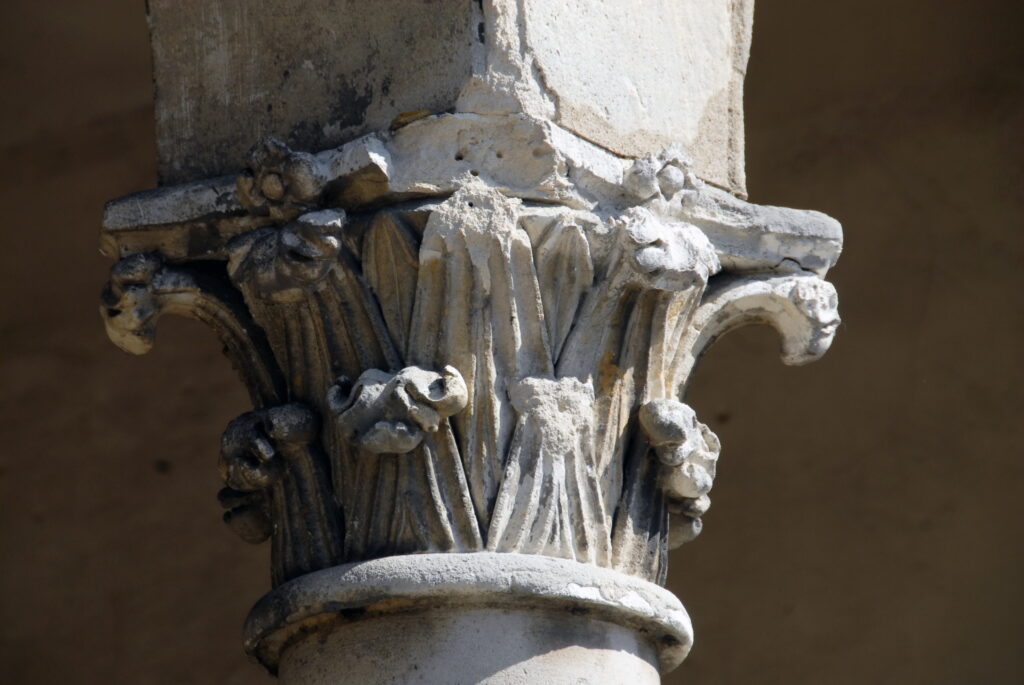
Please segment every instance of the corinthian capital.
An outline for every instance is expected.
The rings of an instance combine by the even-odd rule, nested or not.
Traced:
[[[839,324],[835,291],[823,278],[840,253],[841,233],[837,222],[819,213],[749,204],[736,169],[711,165],[698,137],[674,118],[687,102],[651,102],[665,119],[656,132],[626,132],[622,94],[591,93],[549,62],[549,72],[521,60],[542,28],[530,3],[488,2],[476,7],[487,68],[469,79],[454,111],[410,111],[335,145],[300,151],[271,138],[258,141],[239,172],[137,194],[108,205],[103,240],[107,250],[120,256],[103,299],[103,314],[113,342],[134,354],[148,351],[161,313],[192,315],[215,326],[253,393],[256,409],[234,420],[224,435],[221,462],[227,520],[249,541],[272,540],[275,591],[255,609],[247,630],[247,649],[272,670],[303,661],[290,646],[325,624],[365,642],[373,629],[353,618],[433,609],[440,616],[510,603],[568,609],[626,628],[665,670],[682,661],[692,638],[684,609],[663,589],[670,548],[695,539],[706,520],[721,444],[683,398],[698,359],[717,338],[740,325],[765,322],[780,331],[784,363],[803,364],[824,354]],[[718,3],[715,17],[743,40],[744,3]],[[723,51],[724,71],[706,74],[731,89],[734,51]],[[606,98],[603,114],[583,115],[584,98]],[[557,589],[536,575],[551,572],[564,578]],[[592,27],[623,41],[614,25]],[[645,64],[622,66],[648,79]]]

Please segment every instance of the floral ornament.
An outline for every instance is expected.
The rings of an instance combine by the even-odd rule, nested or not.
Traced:
[[[317,205],[328,179],[328,173],[312,154],[292,150],[288,145],[272,137],[266,137],[250,150],[247,168],[238,176],[237,185],[239,200],[251,213],[261,216],[269,216],[277,220],[287,220]]]
[[[659,199],[670,200],[680,193],[692,193],[699,190],[704,184],[694,173],[692,159],[678,146],[672,145],[657,156],[651,155],[636,159],[623,175],[623,188],[635,201],[642,202]]]
[[[229,261],[228,271],[231,278],[237,285],[250,287],[258,298],[281,302],[296,301],[304,297],[308,286],[323,279],[335,263],[341,248],[341,233],[345,224],[345,213],[341,210],[324,210],[305,214],[283,228],[259,228],[236,238],[228,244]]]
[[[465,408],[468,400],[468,392],[462,376],[454,367],[446,366],[441,374],[419,367],[408,367],[395,374],[375,369],[364,372],[353,387],[346,379],[341,379],[328,391],[328,405],[347,440],[368,452],[376,454],[400,454],[410,452],[423,441],[425,433],[435,433],[444,420]]]
[[[673,518],[670,536],[670,547],[676,547],[697,537],[702,529],[701,517],[710,507],[709,492],[712,486],[720,450],[720,440],[706,425],[698,421],[692,407],[673,399],[658,399],[644,404],[639,410],[639,421],[663,467],[661,478],[662,487],[669,500],[669,511]]]

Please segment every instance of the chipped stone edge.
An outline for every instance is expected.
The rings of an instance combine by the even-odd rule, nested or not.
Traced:
[[[367,176],[369,186],[380,183],[370,195],[345,210],[358,210],[406,200],[444,197],[477,178],[508,196],[542,204],[554,203],[577,211],[605,213],[631,206],[646,205],[658,215],[698,225],[715,246],[724,267],[737,272],[777,271],[785,259],[824,278],[842,251],[842,228],[836,220],[818,212],[752,204],[695,179],[693,188],[666,198],[635,178],[656,161],[618,157],[549,122],[518,115],[445,114],[419,119],[392,132],[373,133],[313,156],[330,183]],[[237,194],[234,177],[228,176],[131,194],[107,203],[100,249],[109,256],[124,256],[157,245],[169,260],[217,256],[179,247],[222,242],[237,234],[272,222],[272,218],[249,215]]]
[[[657,650],[662,674],[675,669],[685,658],[693,643],[692,623],[684,607],[672,593],[652,583],[611,570],[564,559],[507,553],[478,552],[405,555],[343,565],[307,574],[274,589],[258,601],[247,618],[243,633],[246,652],[274,674],[284,650],[295,640],[326,623],[358,621],[363,618],[441,608],[504,608],[571,611],[634,629],[648,638]]]

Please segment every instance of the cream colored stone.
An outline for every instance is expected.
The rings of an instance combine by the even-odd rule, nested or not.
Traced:
[[[423,612],[373,618],[342,624],[297,641],[283,655],[278,674],[281,685],[337,685],[344,682],[371,685],[414,683],[429,685],[559,685],[602,684],[657,685],[661,680],[653,647],[639,633],[619,625],[559,610],[547,612],[530,609],[441,608]]]
[[[311,52],[331,34],[323,59],[360,83],[364,97],[348,103],[343,127],[321,111],[336,87],[324,71],[300,88],[314,95],[270,124],[289,127],[286,141],[259,137],[238,174],[167,187],[112,202],[105,213],[104,250],[119,257],[100,308],[112,340],[131,353],[147,352],[163,312],[193,316],[218,330],[257,407],[229,424],[221,444],[224,519],[249,542],[271,539],[274,589],[256,606],[246,628],[247,651],[289,683],[368,682],[652,682],[683,659],[691,642],[690,621],[676,599],[662,591],[670,548],[694,539],[703,528],[721,445],[682,398],[699,356],[720,336],[747,323],[768,323],[779,331],[786,363],[810,362],[826,351],[839,322],[834,288],[822,279],[842,249],[839,224],[819,213],[753,205],[714,185],[742,192],[738,96],[749,33],[749,2],[485,0],[474,6],[387,0],[392,18],[364,10],[300,35],[279,13],[296,4],[289,21],[330,19],[354,5],[291,1],[257,16],[233,5],[197,11],[200,37],[228,15],[249,33],[229,47],[265,46],[239,105],[223,76],[239,70],[236,58],[204,43],[196,74],[164,76],[172,90],[194,76],[216,90],[205,128],[176,127],[163,152],[177,162],[226,165],[255,122],[243,116],[271,72]],[[451,85],[460,90],[455,104],[394,113],[380,98],[385,82],[411,58],[419,80],[405,95],[451,100]],[[191,19],[161,0],[153,13],[157,60],[168,60],[167,29]],[[384,37],[414,38],[407,55],[393,49],[359,72],[347,61]],[[430,31],[480,20],[468,48],[462,34]],[[449,47],[450,71],[428,74],[438,47]],[[166,116],[192,116],[184,109],[163,95],[160,106]],[[204,135],[232,148],[202,147]],[[332,137],[348,142],[305,148]]]
[[[226,259],[231,286],[201,280],[199,269],[166,266],[159,258],[132,253],[117,265],[103,308],[111,337],[129,351],[145,352],[164,309],[208,320],[221,331],[255,398],[271,406],[286,396],[301,400],[326,419],[321,437],[343,517],[349,560],[420,552],[491,550],[569,558],[656,580],[665,577],[667,548],[697,536],[716,470],[719,441],[680,400],[698,357],[718,337],[746,323],[769,323],[779,330],[787,363],[809,362],[825,352],[838,324],[834,289],[803,263],[823,274],[838,254],[839,226],[823,215],[752,205],[702,184],[677,149],[631,161],[580,143],[562,129],[522,116],[449,115],[419,119],[393,134],[376,134],[315,155],[294,152],[272,140],[257,146],[234,191],[227,180],[214,181],[220,192],[197,193],[191,184],[113,203],[108,211],[109,239],[117,252],[160,250],[170,259]],[[559,175],[570,157],[593,173]],[[280,543],[284,557],[301,556],[292,543]],[[282,580],[294,564],[276,561]],[[148,214],[157,225],[129,223]]]
[[[818,212],[751,204],[700,181],[687,157],[673,144],[657,155],[636,159],[619,157],[551,123],[521,115],[488,116],[460,114],[422,118],[396,131],[372,134],[315,155],[309,173],[322,178],[321,186],[342,188],[334,202],[350,209],[413,197],[444,196],[477,179],[509,196],[608,215],[629,206],[645,205],[656,215],[697,226],[711,241],[723,266],[742,273],[778,269],[785,260],[823,277],[840,256],[843,235],[838,221]],[[130,254],[158,241],[166,255],[181,258],[217,250],[218,242],[270,220],[241,214],[244,208],[235,177],[223,177],[140,193],[111,202],[105,211],[103,249],[109,256]]]
[[[246,650],[288,683],[335,682],[324,678],[350,678],[352,682],[478,682],[510,683],[553,682],[635,682],[658,682],[657,673],[670,671],[684,659],[692,642],[692,626],[686,611],[671,593],[650,582],[588,564],[536,555],[480,553],[465,554],[429,554],[400,556],[338,566],[301,577],[270,592],[254,607],[245,624]],[[622,677],[611,680],[599,676],[605,667]]]
[[[492,116],[521,115],[554,123],[617,155],[634,158],[655,155],[671,143],[680,143],[690,152],[699,177],[742,195],[745,191],[743,164],[742,86],[750,35],[752,1],[586,0],[531,1],[381,0],[370,8],[353,0],[289,0],[259,7],[239,0],[211,4],[195,0],[153,0],[149,6],[157,88],[157,119],[162,181],[175,183],[225,173],[241,165],[249,145],[261,136],[273,134],[299,150],[316,151],[335,146],[367,133],[446,111]]]
[[[700,177],[741,194],[745,192],[743,157],[742,83],[746,68],[753,3],[716,0],[564,0],[554,3],[535,0],[525,3],[524,36],[539,78],[556,107],[555,122],[563,127],[618,154],[634,157],[656,154],[676,141],[689,150]]]

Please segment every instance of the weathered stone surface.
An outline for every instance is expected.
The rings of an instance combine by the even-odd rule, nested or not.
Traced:
[[[289,0],[259,7],[237,0],[212,4],[196,0],[153,0],[149,6],[157,90],[158,139],[162,182],[177,183],[230,172],[241,166],[249,144],[271,134],[300,150],[315,151],[333,147],[368,132],[408,123],[421,116],[449,111],[496,116],[519,114],[556,124],[619,156],[636,158],[656,154],[673,142],[684,144],[701,178],[737,193],[744,194],[742,88],[750,36],[752,0],[690,2],[621,0],[537,2],[432,0],[389,0],[374,3],[372,11],[354,0]]]
[[[219,330],[259,409],[229,424],[221,451],[228,521],[248,541],[271,537],[275,607],[320,570],[384,559],[420,567],[430,554],[447,553],[451,564],[484,562],[497,551],[505,563],[523,555],[577,562],[646,581],[665,582],[668,550],[700,534],[721,445],[682,398],[697,359],[719,336],[747,323],[767,323],[779,329],[786,363],[801,364],[823,355],[838,325],[835,291],[823,278],[842,247],[838,223],[817,213],[752,205],[704,184],[676,145],[641,159],[621,158],[553,124],[527,115],[449,114],[421,118],[395,131],[378,132],[312,155],[267,138],[252,148],[248,166],[235,176],[143,193],[109,205],[104,249],[120,256],[101,309],[111,338],[129,352],[146,353],[163,310],[201,319]],[[489,595],[451,567],[456,588],[436,577],[420,590],[428,597]],[[265,628],[271,632],[318,608],[307,597]],[[406,602],[394,584],[385,593]]]
[[[697,226],[713,242],[721,264],[736,272],[776,271],[785,262],[823,277],[838,259],[842,246],[842,231],[838,221],[818,212],[751,204],[700,181],[689,159],[674,145],[656,155],[636,160],[618,157],[552,124],[522,116],[488,117],[462,114],[427,117],[397,131],[372,134],[314,155],[288,151],[295,161],[276,161],[272,168],[306,169],[308,200],[304,203],[286,194],[270,204],[238,190],[252,185],[248,173],[141,192],[109,203],[104,216],[103,250],[110,256],[124,256],[156,246],[172,259],[221,257],[228,239],[255,227],[299,216],[304,210],[324,202],[352,210],[419,197],[445,196],[470,181],[480,180],[508,196],[600,212],[644,204],[665,217]],[[264,148],[278,144],[265,141],[253,150],[248,163],[261,178],[268,173]]]
[[[658,682],[658,671],[669,671],[685,658],[692,642],[692,627],[686,611],[671,593],[649,582],[588,564],[540,556],[481,552],[470,554],[433,554],[393,557],[336,567],[303,576],[272,591],[255,606],[245,624],[246,650],[288,683],[327,682],[343,673],[354,682],[477,682],[476,677],[495,683],[562,682]],[[639,678],[598,678],[601,667]],[[300,639],[311,627],[331,625],[305,641]],[[560,678],[548,681],[557,668],[562,670]]]
[[[641,634],[617,624],[559,610],[548,612],[528,609],[440,608],[422,612],[363,619],[301,639],[283,655],[277,678],[282,685],[308,685],[421,683],[435,685],[577,685],[584,683],[627,683],[631,685],[658,685],[661,681],[653,647]]]
[[[333,499],[345,524],[328,546],[344,551],[311,555],[309,562],[291,562],[309,542],[293,534],[275,553],[276,582],[340,559],[349,561],[416,552],[484,550],[540,554],[587,561],[656,580],[664,579],[667,549],[698,534],[719,449],[717,440],[679,399],[700,355],[718,336],[747,323],[772,323],[782,335],[784,360],[793,364],[814,360],[827,349],[838,322],[834,290],[821,278],[841,248],[838,224],[820,214],[750,205],[700,182],[676,152],[629,162],[584,145],[573,148],[571,133],[549,139],[541,166],[572,157],[586,171],[545,184],[513,154],[482,159],[468,174],[452,162],[473,154],[459,142],[461,125],[474,132],[483,119],[489,148],[514,147],[521,130],[481,116],[445,115],[415,122],[396,134],[373,135],[313,156],[269,139],[256,146],[234,189],[226,178],[213,182],[219,192],[195,194],[195,183],[119,201],[108,208],[108,251],[122,254],[102,310],[112,338],[130,352],[146,352],[162,307],[202,319],[219,329],[259,406],[274,407],[285,397],[305,403],[319,416],[333,491],[308,486],[290,496],[319,512]],[[138,250],[176,260],[226,260],[226,279],[211,271],[203,291],[184,278],[198,267],[163,267],[162,258]],[[522,117],[528,135],[545,129]]]
[[[872,682],[1024,682],[1015,641],[1024,631],[1024,596],[1014,592],[1024,566],[1024,517],[1018,517],[1024,364],[1019,363],[1024,307],[978,307],[985,292],[1024,292],[1020,224],[1024,200],[1019,179],[1023,157],[1015,153],[1024,93],[1005,79],[1009,64],[1021,64],[1023,4],[995,0],[937,5],[931,0],[885,3],[886,22],[878,23],[880,3],[841,0],[827,3],[761,2],[747,95],[749,188],[758,201],[824,209],[843,218],[850,241],[835,276],[846,322],[824,362],[797,371],[773,362],[771,331],[749,329],[727,337],[701,363],[688,401],[726,442],[707,538],[672,555],[669,583],[698,622],[696,651],[665,683],[826,681],[832,685]],[[168,318],[153,354],[139,359],[110,346],[89,303],[109,265],[95,254],[97,211],[106,199],[152,185],[155,173],[150,62],[143,3],[136,0],[11,0],[6,3],[6,68],[5,149],[10,171],[2,189],[12,226],[26,226],[47,245],[47,279],[38,279],[40,242],[11,231],[1,257],[5,278],[2,346],[4,469],[2,604],[6,612],[0,654],[8,683],[193,683],[248,685],[269,680],[247,661],[237,645],[239,619],[264,589],[269,546],[249,547],[216,524],[216,445],[219,432],[248,402],[212,336],[196,323]],[[978,497],[962,498],[950,483],[965,477]],[[47,305],[25,304],[28,282]],[[985,353],[963,354],[980,332]],[[878,29],[892,40],[864,41]],[[922,238],[903,250],[901,236]]]
[[[342,672],[368,683],[406,679],[421,667],[426,682],[442,682],[444,663],[480,650],[480,641],[508,631],[553,631],[576,637],[565,654],[522,639],[488,655],[516,664],[508,673],[491,659],[475,659],[463,670],[483,682],[559,681],[621,673],[656,681],[629,615],[609,616],[605,590],[558,578],[586,567],[642,582],[665,582],[668,549],[694,539],[701,531],[721,445],[682,398],[697,359],[720,336],[745,323],[771,323],[782,335],[784,362],[802,364],[824,354],[838,325],[835,291],[822,277],[842,248],[839,225],[821,214],[754,206],[702,183],[676,146],[634,161],[618,157],[554,125],[527,116],[457,115],[424,116],[395,132],[379,132],[316,154],[297,152],[273,138],[259,142],[239,176],[145,193],[109,205],[103,248],[121,257],[100,307],[111,338],[129,352],[147,352],[163,311],[199,318],[218,330],[259,408],[230,423],[221,449],[226,521],[248,542],[271,538],[274,591],[256,611],[248,648],[272,670],[281,665],[287,683],[327,682]],[[535,605],[602,598],[568,629],[538,612],[495,612],[495,603],[521,592],[534,565],[563,564],[527,592]],[[391,659],[355,646],[407,628],[413,617],[374,618],[383,607],[431,608],[428,641],[397,642]],[[291,637],[350,609],[363,618],[298,643],[291,658],[279,656]],[[663,669],[676,665],[690,645],[689,627],[670,650],[658,639]],[[517,559],[526,559],[509,588],[501,586]],[[631,591],[612,602],[643,609]]]
[[[637,633],[651,640],[666,671],[680,662],[690,645],[689,622],[655,587],[666,580],[668,550],[700,534],[720,451],[719,440],[682,400],[696,361],[715,339],[740,325],[765,322],[779,329],[786,363],[805,363],[825,353],[838,322],[834,289],[822,279],[842,249],[839,225],[821,214],[753,205],[700,179],[715,176],[686,153],[716,114],[718,96],[738,86],[749,24],[748,4],[655,4],[660,23],[645,9],[612,3],[533,4],[494,0],[466,10],[481,20],[471,68],[453,112],[412,111],[337,147],[309,150],[293,129],[287,142],[264,136],[250,148],[240,173],[139,194],[107,206],[103,250],[119,257],[101,308],[111,338],[129,352],[146,353],[164,311],[198,318],[218,329],[258,408],[230,422],[222,441],[225,519],[248,542],[271,538],[274,591],[258,606],[249,627],[248,649],[273,671],[282,663],[297,683],[335,676],[350,646],[402,628],[412,610],[431,609],[438,649],[452,659],[479,649],[479,639],[508,630],[557,630],[543,612],[586,612],[587,619],[571,630],[586,658],[569,674],[569,658],[524,640],[508,648],[517,670],[484,682],[590,678],[653,664]],[[410,644],[386,667],[364,649],[347,664],[369,682],[404,679],[421,664],[437,683],[442,660]],[[316,627],[320,634],[290,661],[281,654]],[[677,92],[663,87],[663,76],[700,77]],[[563,56],[550,24],[572,36]],[[229,144],[239,130],[207,132]],[[257,34],[280,23],[261,14]]]
[[[706,180],[739,193],[744,193],[742,87],[748,55],[753,8],[753,0],[702,0],[682,2],[675,0],[535,0],[523,3],[494,1],[485,5],[496,15],[487,24],[499,40],[488,42],[488,70],[485,77],[494,91],[505,89],[502,77],[534,79],[537,97],[520,97],[522,111],[546,118],[619,155],[637,157],[656,154],[673,142],[681,142],[694,159],[696,172]],[[459,101],[463,111],[483,111],[492,95],[469,90]],[[507,61],[519,67],[512,75],[498,66]],[[507,51],[512,57],[497,56],[495,51]]]
[[[272,134],[302,150],[315,151],[334,146],[366,132],[386,128],[399,113],[417,110],[441,112],[451,108],[472,69],[474,45],[478,43],[473,3],[463,0],[375,0],[371,7],[360,0],[293,0],[258,4],[245,0],[152,0],[148,3],[157,96],[157,130],[161,181],[170,184],[236,171],[254,140]]]

